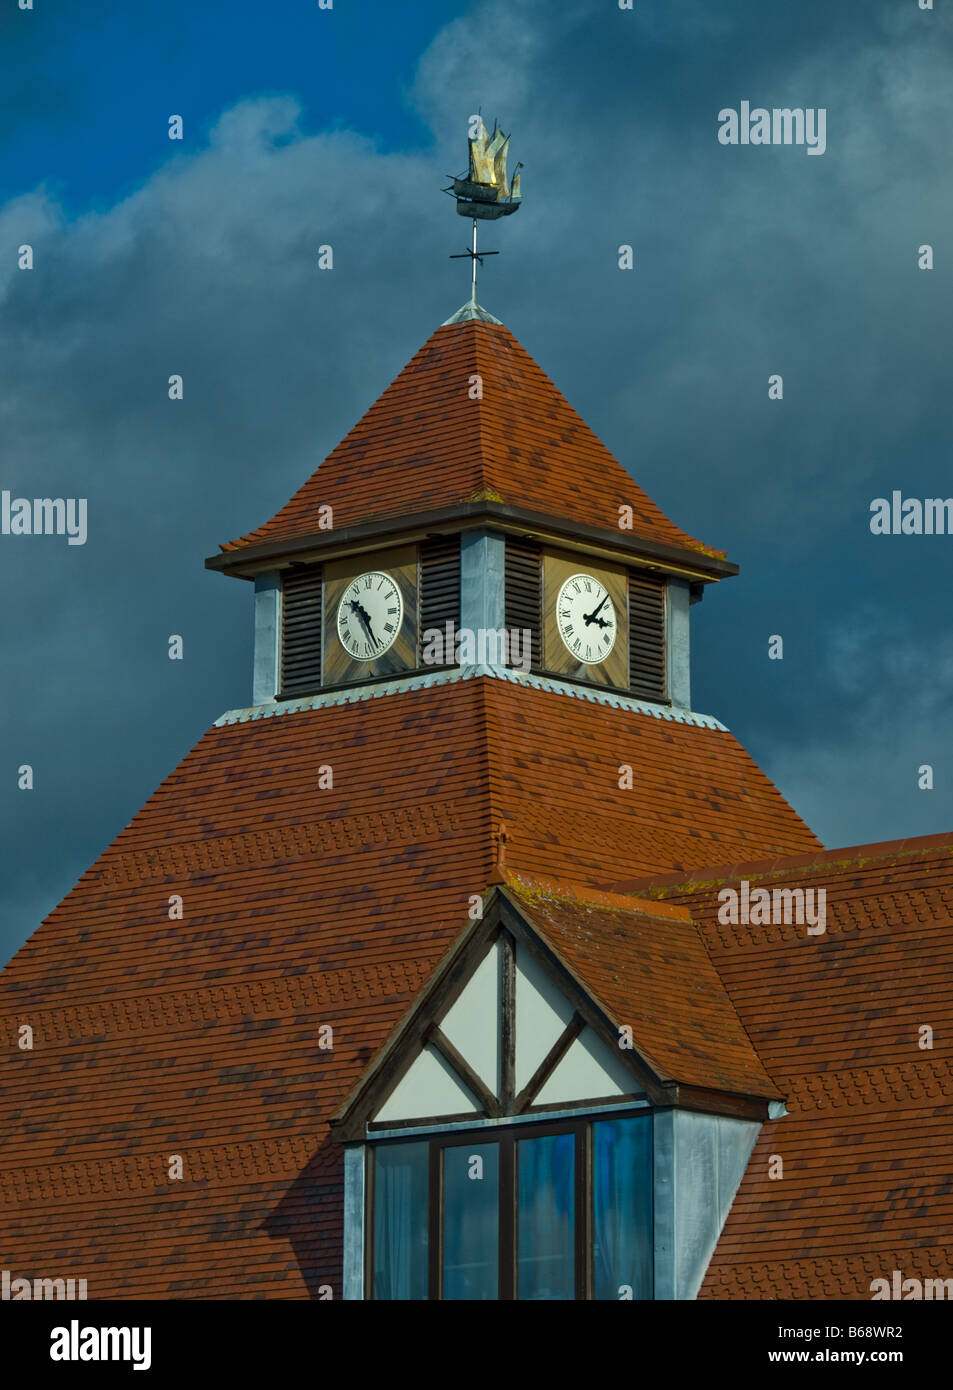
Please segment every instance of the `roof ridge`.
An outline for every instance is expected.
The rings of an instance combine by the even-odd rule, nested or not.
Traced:
[[[739,877],[770,879],[804,868],[819,869],[830,867],[860,865],[923,854],[932,849],[947,849],[953,854],[953,830],[918,837],[809,851],[789,856],[773,856],[765,859],[706,865],[670,874],[656,875],[633,881],[631,892],[646,891],[684,885],[711,883]]]
[[[592,889],[580,881],[546,879],[514,871],[506,873],[504,887],[509,888],[521,897],[537,890],[543,895],[548,894],[557,902],[602,907],[665,920],[676,920],[683,923],[692,920],[690,909],[679,904],[664,903],[656,899],[645,899],[637,896]]]

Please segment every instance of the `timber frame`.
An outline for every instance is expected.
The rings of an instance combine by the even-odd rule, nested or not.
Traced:
[[[658,1075],[634,1038],[631,1049],[619,1049],[619,1021],[612,1019],[550,944],[527,922],[505,885],[487,889],[483,917],[465,928],[330,1124],[332,1138],[341,1143],[360,1142],[404,1128],[417,1131],[453,1123],[537,1115],[549,1110],[583,1109],[624,1102],[618,1094],[569,1104],[535,1106],[535,1098],[582,1029],[587,1026],[610,1048],[632,1075],[631,1101],[646,1101],[654,1108],[676,1107],[761,1121],[768,1117],[768,1099],[690,1086]],[[504,958],[501,999],[501,1095],[494,1096],[441,1031],[439,1023],[498,939],[502,941]],[[515,944],[531,953],[574,1008],[571,1020],[520,1093],[515,1093]],[[433,1045],[484,1111],[482,1118],[470,1112],[375,1124],[373,1118],[425,1046]]]

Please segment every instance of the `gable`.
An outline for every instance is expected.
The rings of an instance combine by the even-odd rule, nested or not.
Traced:
[[[331,1123],[336,1139],[353,1142],[389,1127],[439,1125],[458,1121],[527,1117],[558,1108],[622,1103],[673,1104],[761,1120],[776,1090],[757,1059],[685,909],[602,895],[600,903],[582,903],[567,891],[506,881],[485,899],[485,919],[463,931],[416,1002]],[[677,978],[673,994],[665,972],[654,968],[665,961]],[[679,974],[690,982],[687,991],[677,982]]]
[[[442,1011],[437,1011],[416,1053],[381,1104],[370,1114],[369,1126],[480,1117],[487,1118],[500,1112],[506,1101],[505,1065],[509,1034],[511,1039],[513,1087],[524,1113],[560,1105],[638,1097],[643,1094],[637,1078],[590,1025],[582,1025],[571,1001],[525,942],[515,942],[503,932],[492,940],[457,997]],[[507,999],[506,972],[513,971],[512,1003]]]

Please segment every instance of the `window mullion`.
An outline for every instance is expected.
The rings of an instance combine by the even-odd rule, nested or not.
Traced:
[[[443,1194],[442,1167],[442,1149],[438,1140],[431,1140],[429,1148],[429,1214],[428,1237],[428,1300],[433,1301],[440,1300],[442,1296]]]
[[[516,1216],[516,1198],[515,1145],[512,1133],[502,1135],[500,1141],[499,1295],[501,1301],[515,1299],[516,1241],[517,1237]]]
[[[575,1295],[577,1300],[589,1300],[591,1296],[591,1191],[591,1126],[584,1122],[575,1126]]]

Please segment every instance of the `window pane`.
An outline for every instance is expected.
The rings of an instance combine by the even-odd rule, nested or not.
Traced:
[[[443,1150],[444,1201],[443,1222],[443,1299],[448,1300],[498,1300],[499,1165],[498,1144],[491,1144],[450,1146]]]
[[[554,1300],[574,1298],[574,1135],[563,1134],[518,1141],[518,1299]]]
[[[593,1123],[593,1294],[595,1299],[606,1300],[629,1296],[635,1299],[652,1299],[653,1289],[652,1123],[650,1115]]]
[[[379,1145],[374,1152],[374,1184],[373,1283],[375,1300],[425,1300],[428,1296],[428,1189],[429,1145],[425,1143]]]

